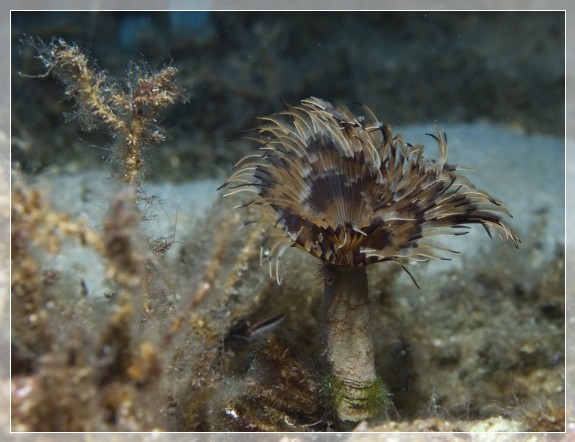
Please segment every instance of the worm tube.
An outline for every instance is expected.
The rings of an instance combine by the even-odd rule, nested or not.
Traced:
[[[324,280],[324,302],[326,318],[327,358],[331,368],[329,386],[339,418],[343,420],[357,421],[372,417],[388,402],[388,394],[376,374],[374,364],[374,353],[370,331],[370,313],[366,267],[341,267],[327,264],[323,266]]]

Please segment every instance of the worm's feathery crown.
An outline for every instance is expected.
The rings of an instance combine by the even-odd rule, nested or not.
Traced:
[[[390,126],[380,123],[368,108],[363,107],[370,120],[354,116],[347,108],[335,107],[325,100],[312,97],[295,106],[288,106],[284,112],[261,118],[263,124],[255,130],[255,140],[262,144],[259,153],[245,157],[236,164],[234,172],[224,186],[230,191],[226,195],[248,191],[257,195],[245,205],[252,206],[270,216],[275,228],[262,245],[267,257],[275,264],[290,245],[303,249],[326,262],[341,266],[361,266],[388,260],[399,262],[441,257],[436,251],[449,250],[429,240],[431,235],[446,234],[455,235],[466,233],[467,224],[482,224],[489,234],[488,226],[494,228],[504,240],[510,239],[516,246],[520,239],[500,215],[510,215],[503,204],[482,190],[476,189],[467,178],[456,173],[456,167],[446,163],[447,141],[445,134],[430,135],[439,143],[440,161],[423,159],[423,146],[406,144],[401,136],[393,134]]]

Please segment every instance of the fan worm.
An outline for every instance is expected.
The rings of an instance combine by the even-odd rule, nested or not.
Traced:
[[[443,132],[431,135],[439,145],[439,161],[423,158],[423,146],[406,143],[400,135],[394,135],[389,125],[381,123],[367,106],[363,108],[367,117],[355,116],[345,107],[336,107],[322,99],[312,97],[277,114],[261,118],[262,124],[254,130],[252,138],[262,145],[258,153],[245,157],[237,163],[229,180],[223,186],[229,195],[242,192],[254,195],[245,205],[259,209],[274,227],[262,243],[262,253],[279,282],[279,261],[286,248],[301,248],[321,260],[324,279],[324,301],[326,320],[327,356],[332,372],[329,378],[337,414],[341,420],[357,421],[374,416],[388,401],[388,394],[375,372],[373,347],[369,330],[369,300],[365,266],[380,261],[391,261],[403,266],[410,261],[442,257],[450,250],[431,240],[436,235],[457,235],[466,233],[469,224],[482,224],[488,232],[491,227],[505,240],[510,240],[516,247],[520,238],[502,218],[510,215],[505,206],[486,192],[478,189],[452,165],[447,163],[447,138]]]

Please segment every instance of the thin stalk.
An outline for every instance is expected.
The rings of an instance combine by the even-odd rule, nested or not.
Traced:
[[[387,393],[376,373],[374,363],[374,351],[370,331],[370,311],[366,267],[344,267],[327,264],[324,267],[324,304],[326,313],[327,333],[327,356],[331,369],[330,387],[338,417],[342,420],[358,421],[375,416],[387,400]]]

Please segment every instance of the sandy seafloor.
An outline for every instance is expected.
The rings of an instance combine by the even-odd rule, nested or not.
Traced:
[[[562,139],[541,135],[522,135],[506,129],[485,124],[441,125],[448,137],[448,162],[469,170],[461,171],[479,188],[485,190],[506,204],[513,217],[507,219],[525,241],[529,235],[534,214],[545,210],[548,225],[544,237],[537,238],[547,253],[551,253],[556,245],[565,243],[565,217],[564,144]],[[151,208],[152,219],[143,225],[144,233],[151,238],[173,234],[176,242],[194,227],[196,221],[204,215],[216,199],[223,196],[216,191],[221,182],[217,180],[200,180],[182,184],[162,183],[144,184],[147,195],[156,197],[160,201]],[[102,170],[63,175],[40,175],[32,181],[49,194],[55,207],[76,216],[87,217],[90,225],[97,228],[104,216],[113,191],[109,172],[103,163]],[[55,264],[57,268],[77,267],[78,262],[84,262],[83,267],[78,267],[79,272],[90,268],[83,276],[91,293],[101,292],[104,286],[103,264],[94,263],[69,253],[58,257]],[[394,129],[412,144],[425,144],[425,157],[437,159],[438,151],[435,141],[425,133],[435,133],[438,124],[430,123]],[[462,237],[444,237],[437,241],[449,246],[463,254],[471,256],[482,246],[489,247],[489,239],[481,227],[474,226],[468,235]],[[451,266],[458,266],[462,262],[455,255],[451,261],[432,261],[426,264],[426,272],[445,271]],[[572,202],[566,209],[573,212],[575,208]],[[499,241],[495,232],[492,241]],[[521,246],[517,253],[522,253]]]

